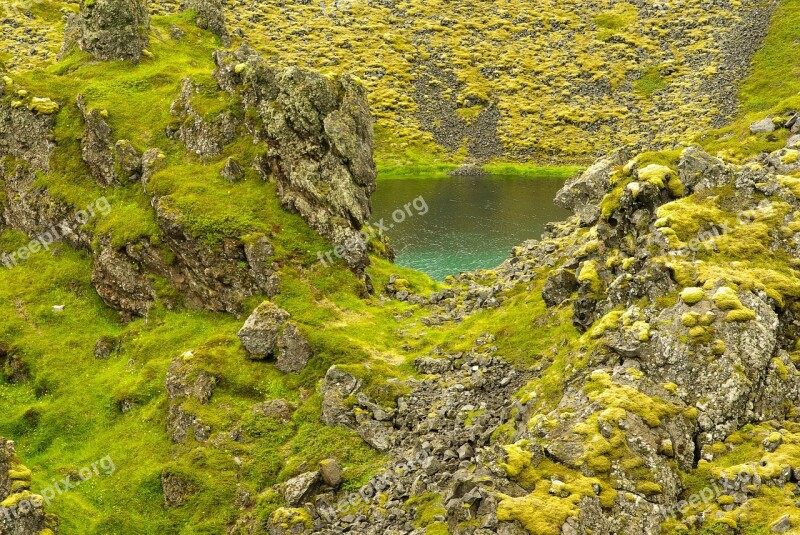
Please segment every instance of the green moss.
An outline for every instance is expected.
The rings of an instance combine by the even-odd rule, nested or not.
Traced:
[[[592,260],[587,260],[580,269],[577,279],[581,282],[588,282],[592,292],[597,293],[601,292],[603,288],[603,284],[598,273],[597,268],[598,266],[596,261]]]
[[[604,407],[615,407],[624,409],[642,417],[649,426],[656,427],[660,425],[662,419],[678,414],[679,410],[677,406],[670,402],[646,395],[630,386],[615,384],[608,373],[601,371],[594,371],[584,389],[590,400],[598,402]]]
[[[704,292],[702,288],[696,287],[687,287],[682,290],[680,296],[683,302],[689,305],[693,305],[698,303],[703,300],[704,296]]]

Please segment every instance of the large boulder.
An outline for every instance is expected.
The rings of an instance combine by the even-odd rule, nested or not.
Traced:
[[[250,315],[238,333],[240,339],[243,345],[253,359],[258,360],[270,357],[276,357],[276,367],[284,373],[296,373],[301,371],[314,354],[312,349],[295,324],[289,322],[289,313],[266,300]]]
[[[586,226],[596,223],[600,216],[600,202],[610,188],[610,176],[615,167],[624,164],[627,155],[626,151],[619,151],[611,155],[600,159],[582,173],[567,180],[562,188],[557,194],[554,200],[555,204],[574,213],[579,216],[582,225]]]
[[[148,46],[149,14],[145,2],[138,0],[82,0],[80,6],[81,21],[78,40],[78,44],[82,50],[101,60],[126,60],[137,62],[141,59],[142,53]]]

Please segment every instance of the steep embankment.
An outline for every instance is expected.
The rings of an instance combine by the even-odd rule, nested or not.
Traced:
[[[775,2],[760,0],[713,2],[670,1],[661,3],[600,1],[382,2],[332,0],[321,2],[233,2],[225,7],[226,38],[245,39],[275,66],[297,65],[326,72],[355,74],[365,83],[377,121],[379,163],[387,167],[471,157],[532,160],[542,163],[581,163],[621,145],[637,145],[644,149],[666,149],[724,121],[736,113],[736,88],[760,43]],[[75,10],[75,3],[41,1],[27,9],[11,9],[2,42],[9,68],[24,68],[53,60],[60,45],[61,9]],[[159,14],[177,11],[179,2],[151,3],[150,11]],[[219,4],[206,16],[219,31]],[[434,146],[444,147],[450,156],[434,151]]]

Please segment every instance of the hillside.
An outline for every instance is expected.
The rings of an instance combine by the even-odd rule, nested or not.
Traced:
[[[457,162],[466,157],[483,162],[493,159],[552,164],[588,163],[593,158],[625,144],[643,150],[670,149],[712,127],[720,126],[737,113],[736,91],[765,32],[775,1],[739,0],[701,4],[685,1],[656,2],[577,1],[407,2],[331,1],[315,2],[232,2],[223,13],[232,40],[244,39],[277,66],[295,65],[332,73],[348,73],[358,76],[366,86],[376,123],[378,163],[388,170],[400,165]],[[63,11],[75,11],[77,3],[35,2],[30,10],[12,9],[0,45],[3,60],[12,71],[53,62],[62,43]],[[179,2],[150,3],[152,14],[176,12]]]
[[[379,185],[374,155],[387,114],[373,127],[376,88],[351,76],[296,68],[241,41],[234,20],[247,18],[237,7],[221,18],[220,4],[197,0],[176,14],[168,3],[147,11],[135,0],[96,0],[70,6],[62,59],[37,69],[17,59],[0,76],[0,518],[1,535],[208,533],[290,535],[761,534],[797,532],[800,470],[800,272],[800,111],[798,74],[799,2],[788,0],[746,22],[770,30],[736,92],[742,111],[715,130],[711,116],[674,120],[674,129],[691,132],[696,144],[655,151],[616,148],[565,182],[555,201],[574,215],[514,248],[498,268],[462,274],[440,283],[392,263],[392,244],[370,227],[370,196]],[[53,16],[55,3],[33,6],[43,17]]]

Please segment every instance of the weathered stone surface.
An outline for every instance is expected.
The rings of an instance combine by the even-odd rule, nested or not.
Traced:
[[[192,104],[192,96],[198,90],[188,78],[183,80],[180,96],[171,105],[171,114],[175,117],[175,121],[165,130],[168,136],[183,142],[188,151],[202,157],[215,157],[222,151],[223,147],[234,140],[237,132],[237,124],[233,117],[227,112],[222,112],[211,120],[207,120],[196,111]]]
[[[182,506],[198,491],[193,482],[184,474],[175,472],[169,469],[166,469],[162,472],[161,479],[165,505],[168,509]]]
[[[9,506],[3,506],[0,516],[0,532],[4,535],[39,535],[47,530],[57,530],[58,522],[57,518],[44,512],[45,499],[40,495],[30,492],[31,480],[31,471],[21,463],[16,454],[14,442],[0,436],[0,502],[9,501]]]
[[[328,425],[355,426],[355,420],[351,410],[345,406],[344,401],[361,387],[361,381],[355,377],[333,365],[326,373],[321,386],[321,393],[323,398],[322,407],[322,421]]]
[[[275,399],[260,403],[254,406],[253,407],[253,413],[264,416],[265,417],[278,419],[283,422],[288,422],[292,417],[294,411],[294,407],[286,401],[282,399]]]
[[[749,128],[751,134],[768,133],[775,131],[777,127],[773,121],[772,117],[768,117],[759,121],[752,123]]]
[[[238,162],[233,158],[228,158],[221,172],[223,178],[232,183],[239,182],[244,178],[245,174],[244,170]]]
[[[218,378],[205,370],[197,360],[193,353],[187,352],[173,360],[167,373],[165,386],[169,403],[167,423],[167,431],[173,442],[180,443],[184,442],[192,431],[196,441],[206,441],[210,434],[210,429],[194,414],[183,408],[183,402],[189,399],[193,399],[203,404],[210,401],[218,382]]]
[[[145,2],[138,0],[81,0],[80,9],[81,23],[78,40],[78,44],[82,50],[101,60],[127,60],[138,62],[141,58],[143,50],[147,48],[149,41],[149,14]]]
[[[230,43],[230,39],[225,22],[224,11],[224,4],[223,0],[181,0],[181,10],[189,9],[194,11],[197,16],[196,21],[198,27],[209,30],[220,37],[227,47]]]
[[[307,341],[300,333],[296,326],[292,324],[287,324],[283,329],[277,341],[278,353],[276,367],[284,373],[296,373],[302,370],[313,355],[313,351]]]
[[[360,272],[370,261],[357,233],[370,216],[369,195],[374,191],[376,171],[372,155],[374,142],[371,118],[364,88],[348,75],[330,79],[315,73],[294,68],[280,70],[269,67],[265,60],[245,46],[234,52],[216,51],[215,56],[217,68],[215,74],[221,87],[229,92],[240,94],[246,107],[254,109],[259,117],[258,123],[251,125],[259,139],[270,148],[260,165],[262,176],[271,176],[275,181],[283,204],[287,209],[299,212],[312,227],[335,244],[343,248],[345,262]]]
[[[281,309],[269,301],[265,301],[254,310],[238,333],[243,345],[253,358],[265,358],[274,353],[277,346],[279,336],[286,322],[290,317],[289,313]]]
[[[590,225],[596,223],[600,215],[600,201],[608,191],[610,187],[609,176],[614,167],[624,162],[625,153],[619,152],[599,160],[584,172],[567,180],[564,186],[557,194],[554,200],[555,204],[574,213],[579,216],[582,225]]]
[[[690,191],[701,191],[720,186],[730,182],[732,175],[730,168],[721,160],[706,153],[700,148],[693,146],[685,149],[682,153],[678,164],[680,181]]]
[[[283,486],[284,497],[287,504],[291,506],[301,505],[315,493],[319,486],[321,479],[319,471],[314,471],[301,474],[285,482]]]
[[[319,462],[319,470],[322,480],[329,486],[335,488],[339,486],[343,480],[342,468],[336,459],[326,459]]]
[[[254,310],[238,333],[241,342],[252,358],[257,360],[273,356],[276,357],[276,367],[284,373],[296,373],[302,370],[313,355],[313,351],[308,343],[294,324],[289,322],[290,314],[266,300]]]
[[[542,289],[542,296],[545,302],[548,307],[556,306],[564,302],[573,293],[578,290],[579,284],[574,272],[563,268],[561,268],[549,275]]]
[[[108,239],[103,239],[100,245],[99,252],[95,257],[92,273],[92,282],[97,292],[109,306],[123,311],[130,316],[146,316],[149,309],[155,299],[155,292],[150,281],[126,255],[118,251],[113,247]]]

